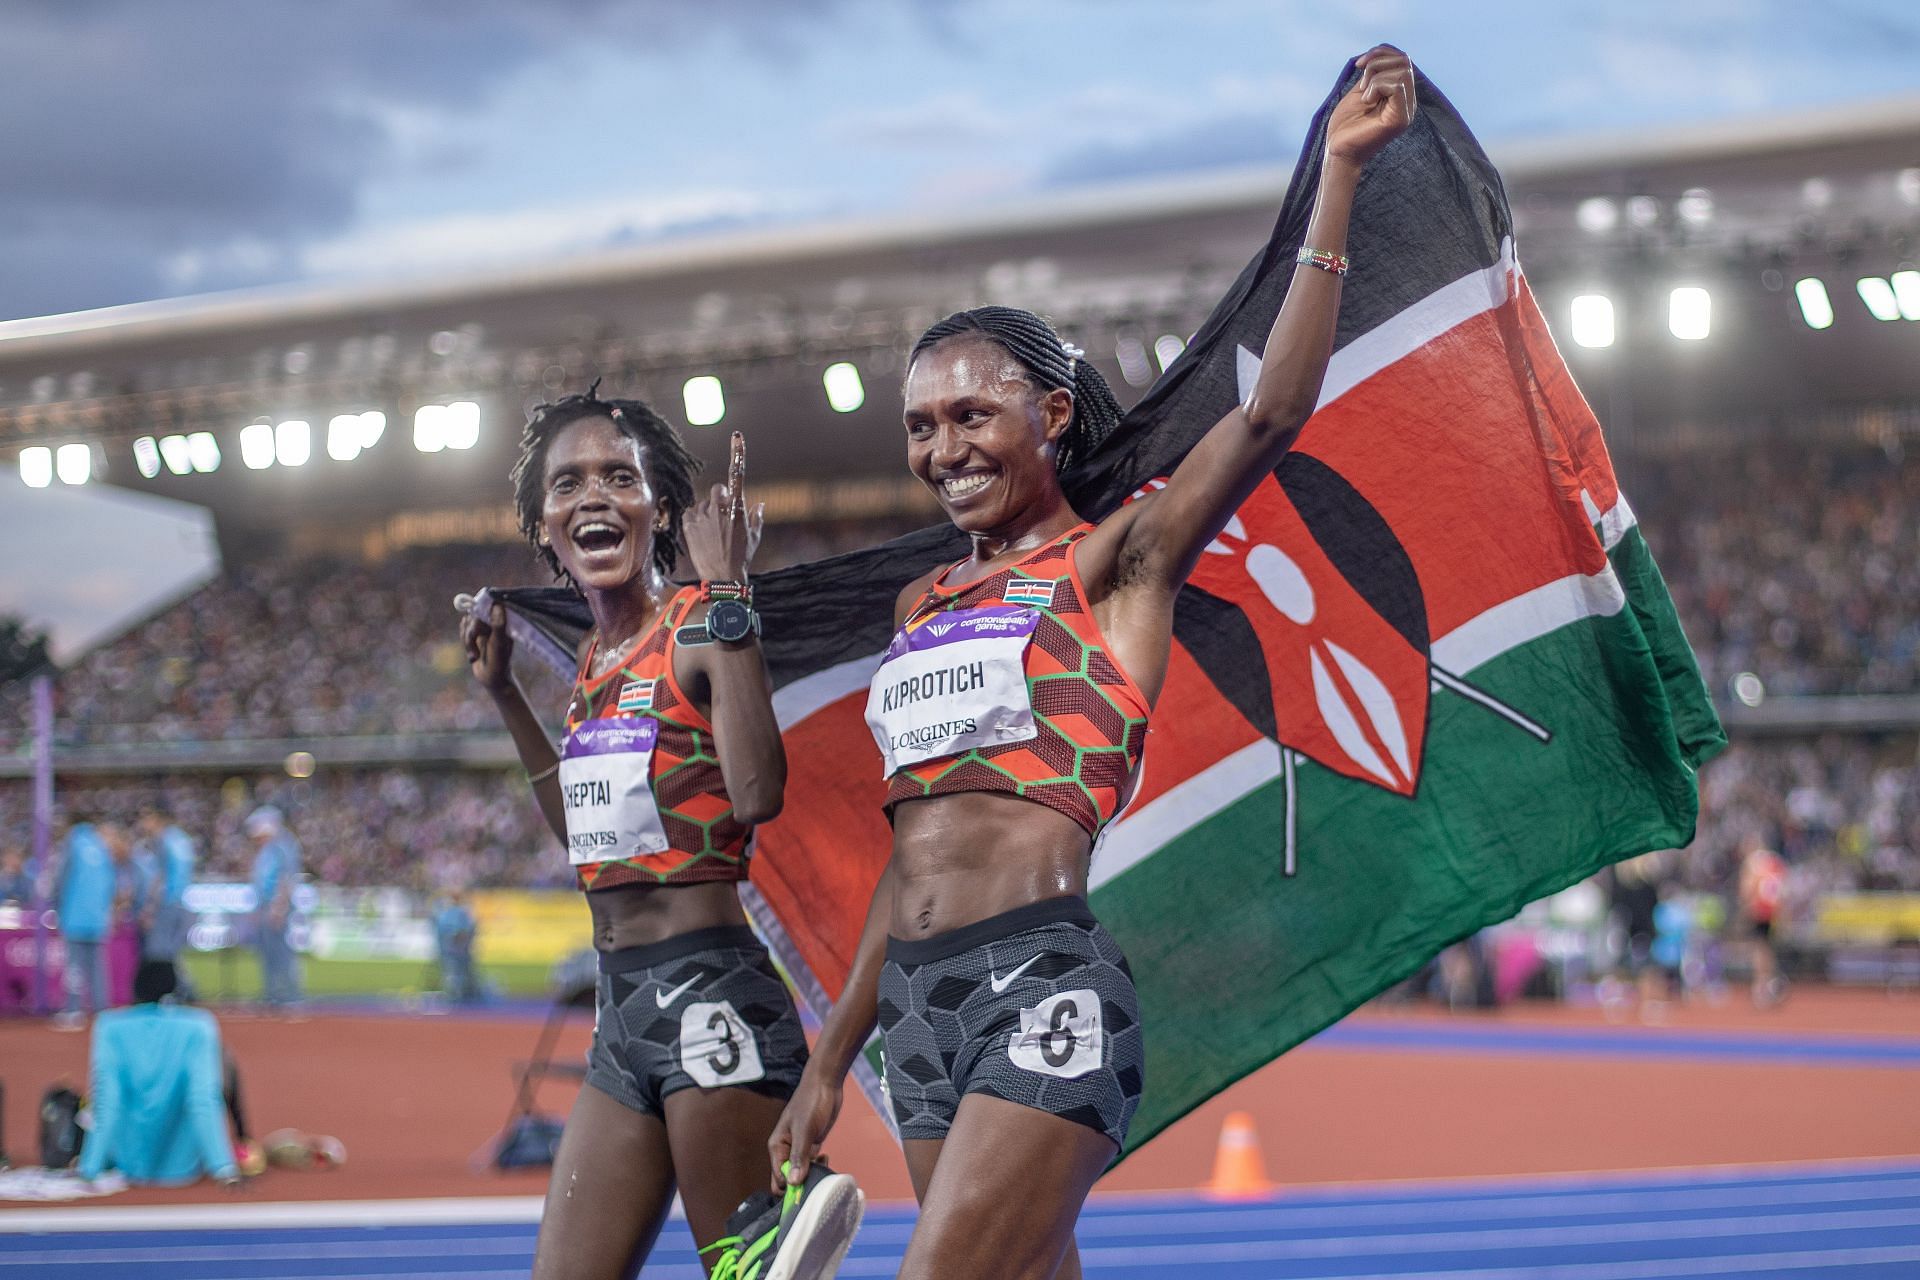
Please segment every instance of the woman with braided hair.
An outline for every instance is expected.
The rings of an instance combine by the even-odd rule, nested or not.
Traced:
[[[807,1058],[804,1034],[785,986],[744,917],[736,886],[746,877],[752,825],[780,811],[786,768],[746,576],[762,520],[744,501],[744,442],[734,434],[728,481],[695,504],[695,461],[666,421],[639,400],[600,399],[595,387],[538,408],[527,423],[512,476],[521,528],[552,570],[581,593],[593,616],[557,752],[511,674],[512,642],[501,610],[462,622],[471,670],[499,707],[546,820],[566,848],[588,902],[599,965],[595,1030],[585,1082],[556,1152],[532,1273],[542,1279],[634,1276],[667,1216],[677,1183],[691,1231],[714,1280],[820,1280],[831,1275],[859,1223],[862,1200],[851,1179],[820,1166],[769,1198],[758,1160]],[[670,580],[680,543],[698,581],[684,586]]]
[[[841,1104],[844,1075],[877,1022],[883,1038],[884,1080],[922,1210],[900,1276],[946,1280],[1078,1277],[1072,1229],[1087,1192],[1119,1151],[1144,1083],[1139,1009],[1125,959],[1085,904],[1093,841],[1129,796],[1171,651],[1174,597],[1206,547],[1281,458],[1315,407],[1332,348],[1353,192],[1365,163],[1411,123],[1414,72],[1405,54],[1383,45],[1360,58],[1361,78],[1331,114],[1318,198],[1288,296],[1273,326],[1253,393],[1199,440],[1162,488],[1091,524],[1070,507],[1059,468],[1086,456],[1120,417],[1102,377],[1036,315],[983,306],[939,322],[913,348],[903,391],[908,465],[973,544],[968,558],[910,584],[898,598],[895,636],[872,683],[866,714],[884,759],[894,840],[846,986],[770,1144],[776,1170],[801,1179]]]

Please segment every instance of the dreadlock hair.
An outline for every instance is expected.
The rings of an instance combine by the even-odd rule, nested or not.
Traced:
[[[557,579],[567,577],[553,548],[539,543],[544,503],[544,464],[551,443],[565,427],[586,418],[608,417],[621,433],[638,444],[649,484],[668,524],[654,536],[653,560],[663,575],[670,574],[675,563],[684,515],[694,503],[693,479],[702,465],[687,449],[672,425],[641,400],[598,398],[599,378],[585,392],[535,406],[522,432],[518,457],[510,471],[520,532],[537,550]]]
[[[1107,381],[1080,350],[1065,343],[1047,320],[1024,309],[989,305],[955,313],[931,326],[912,347],[909,364],[931,346],[952,337],[976,333],[998,344],[1016,359],[1036,386],[1044,390],[1065,389],[1073,396],[1073,415],[1059,442],[1055,458],[1056,472],[1064,473],[1087,458],[1117,427],[1123,413]]]

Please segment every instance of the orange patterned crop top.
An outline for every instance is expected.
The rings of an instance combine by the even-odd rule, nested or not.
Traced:
[[[714,744],[712,727],[673,677],[674,634],[700,599],[697,587],[683,587],[666,601],[652,627],[637,639],[619,666],[599,677],[588,677],[598,640],[585,653],[568,710],[559,774],[567,820],[568,851],[582,889],[592,891],[633,883],[676,884],[741,880],[747,878],[750,828],[735,819]]]
[[[1149,703],[1114,659],[1091,612],[1075,562],[1075,547],[1093,528],[1083,523],[1014,565],[964,587],[944,585],[952,567],[935,580],[896,634],[870,689],[867,716],[889,770],[887,809],[903,801],[962,792],[1002,790],[1064,813],[1095,836],[1127,799],[1146,742]]]

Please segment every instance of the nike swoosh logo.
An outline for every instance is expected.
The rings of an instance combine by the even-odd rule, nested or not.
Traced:
[[[655,996],[657,1007],[663,1010],[667,1008],[699,980],[699,974],[681,984],[669,992],[656,991]]]
[[[993,993],[998,994],[1002,992],[1029,967],[1036,962],[1040,957],[1036,955],[1004,976],[990,976],[990,983]]]

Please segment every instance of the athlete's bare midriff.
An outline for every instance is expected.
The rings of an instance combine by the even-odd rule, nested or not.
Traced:
[[[1092,840],[1074,819],[1043,805],[1008,793],[976,792],[922,798],[899,803],[893,811],[893,903],[888,932],[897,939],[912,940],[943,933],[1043,899],[1086,894]]]
[[[603,952],[654,944],[698,929],[747,923],[734,881],[715,881],[681,885],[627,884],[586,893],[591,917],[594,949]]]

